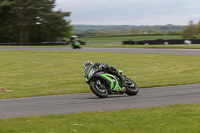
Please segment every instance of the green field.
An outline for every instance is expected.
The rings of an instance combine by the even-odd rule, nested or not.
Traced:
[[[144,109],[129,109],[117,111],[103,111],[83,113],[72,114],[60,115],[56,115],[37,117],[25,117],[9,119],[0,119],[0,132],[3,133],[55,133],[53,132],[60,133],[199,133],[200,131],[199,125],[200,121],[200,104],[193,104],[189,105],[173,105],[162,107],[156,107]]]
[[[143,35],[145,36],[124,36],[108,37],[91,37],[77,38],[79,39],[86,42],[87,45],[121,45],[122,43],[122,41],[126,41],[130,40],[134,41],[147,40],[162,39],[182,39],[180,35],[162,35],[154,36],[156,35],[152,36],[147,36]]]
[[[105,62],[116,67],[118,69],[122,69],[127,76],[132,79],[138,84],[139,88],[176,85],[189,84],[200,83],[200,56],[191,56],[169,55],[159,55],[141,54],[119,53],[109,53],[81,52],[59,51],[30,51],[0,51],[0,61],[1,59],[0,70],[1,79],[0,82],[0,88],[4,88],[7,90],[11,90],[11,92],[0,92],[0,98],[2,99],[6,98],[35,96],[48,95],[66,94],[71,93],[90,92],[89,86],[84,83],[84,72],[82,64],[89,59],[93,62]]]
[[[143,35],[145,36],[125,36],[107,37],[91,37],[79,38],[80,40],[85,41],[87,45],[83,46],[84,47],[112,47],[129,48],[162,48],[179,49],[200,49],[200,45],[122,45],[122,41],[126,41],[130,40],[134,41],[147,40],[164,39],[181,39],[183,38],[179,35],[169,35],[147,36]]]

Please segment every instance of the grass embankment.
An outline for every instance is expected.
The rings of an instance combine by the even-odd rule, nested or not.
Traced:
[[[129,109],[117,111],[104,111],[84,113],[73,114],[61,115],[56,115],[37,117],[29,117],[9,119],[0,119],[0,132],[3,133],[49,133],[53,132],[66,133],[71,133],[75,132],[80,133],[104,133],[102,132],[109,133],[199,133],[200,131],[199,125],[200,121],[200,104],[193,104],[189,105],[173,105],[162,107],[156,107],[144,109]]]
[[[105,62],[116,67],[118,69],[122,69],[127,76],[132,79],[137,83],[140,88],[146,87],[165,86],[174,85],[189,84],[200,83],[200,56],[160,55],[141,54],[119,53],[110,53],[80,52],[58,51],[0,51],[0,58],[1,61],[0,66],[0,73],[1,77],[0,82],[0,88],[3,88],[7,90],[11,90],[11,92],[0,92],[0,99],[8,98],[21,97],[63,94],[72,93],[89,92],[89,86],[84,83],[84,72],[82,64],[89,59],[93,62]]]
[[[154,35],[150,36],[125,36],[107,37],[88,37],[80,38],[80,40],[85,41],[87,45],[83,46],[86,47],[104,47],[127,48],[162,48],[179,49],[200,49],[200,45],[122,45],[122,41],[126,41],[130,40],[135,41],[147,40],[164,39],[181,39],[183,38],[179,35],[163,35],[157,36]]]
[[[147,40],[164,39],[182,39],[180,35],[163,35],[157,36],[153,35],[151,36],[123,36],[119,37],[121,36],[111,37],[87,37],[79,38],[80,40],[85,41],[86,41],[87,46],[88,45],[121,45],[122,43],[122,41],[126,41],[130,40],[134,41]]]

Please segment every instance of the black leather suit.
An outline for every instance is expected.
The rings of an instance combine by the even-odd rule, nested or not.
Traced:
[[[118,71],[117,71],[115,67],[111,66],[112,67],[108,66],[108,64],[104,63],[103,63],[98,62],[94,64],[94,67],[97,67],[99,69],[105,70],[107,73],[115,75],[117,77],[123,82],[125,80],[123,78]]]

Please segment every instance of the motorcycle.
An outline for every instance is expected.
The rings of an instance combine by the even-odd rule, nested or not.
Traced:
[[[73,49],[79,48],[80,50],[81,46],[80,47],[81,43],[77,40],[77,36],[71,36],[70,38],[70,42],[69,42],[71,45]]]
[[[71,43],[73,49],[79,48],[80,49],[81,48],[80,44],[81,46],[80,42],[76,41],[75,41]]]
[[[123,84],[122,81],[114,75],[107,73],[103,70],[95,68],[93,65],[88,65],[84,63],[83,65],[85,72],[85,81],[89,86],[91,90],[96,96],[100,98],[105,98],[109,96],[107,95],[117,94],[117,95],[126,93],[127,95],[132,96],[136,95],[138,92],[139,91],[137,86],[135,82],[132,80],[126,77],[126,75],[122,75],[123,72],[122,70],[118,70],[118,71],[123,77],[125,80]]]

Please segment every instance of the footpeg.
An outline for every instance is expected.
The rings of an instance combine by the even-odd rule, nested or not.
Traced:
[[[126,92],[126,88],[124,87],[122,87],[122,91],[125,92]]]

